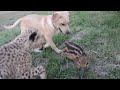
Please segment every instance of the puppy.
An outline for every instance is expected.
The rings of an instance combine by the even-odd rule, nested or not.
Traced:
[[[2,26],[6,29],[11,29],[15,27],[16,25],[20,24],[21,32],[22,33],[26,32],[25,31],[25,30],[29,30],[30,27],[33,27],[39,30],[41,34],[42,33],[44,35],[46,42],[45,46],[43,47],[45,48],[49,47],[49,46],[58,53],[60,53],[63,51],[59,49],[58,49],[54,43],[52,39],[53,36],[59,32],[61,32],[63,34],[68,34],[70,33],[69,24],[70,20],[69,22],[69,15],[70,15],[68,11],[58,11],[60,12],[55,12],[51,15],[39,15],[33,14],[25,16],[19,19],[11,26]]]

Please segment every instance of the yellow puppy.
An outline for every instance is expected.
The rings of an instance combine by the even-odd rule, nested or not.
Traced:
[[[56,12],[51,15],[39,15],[33,14],[25,16],[19,19],[11,26],[4,26],[5,29],[11,29],[15,27],[16,25],[20,23],[21,33],[23,33],[26,31],[24,30],[29,30],[30,27],[33,27],[39,30],[41,34],[42,33],[44,35],[46,42],[45,46],[43,47],[45,48],[49,47],[49,46],[58,53],[61,53],[62,51],[63,50],[59,50],[54,43],[52,39],[52,38],[56,33],[60,31],[60,32],[64,34],[68,34],[70,33],[69,24],[69,12],[67,11],[58,11],[60,12]]]

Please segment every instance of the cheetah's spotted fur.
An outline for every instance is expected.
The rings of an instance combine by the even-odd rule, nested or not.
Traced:
[[[37,40],[35,39],[41,38],[38,40],[41,40],[41,43],[38,44],[42,46],[44,45],[44,39],[42,35],[40,34],[38,34],[37,30],[33,28],[32,28],[26,32],[27,33],[22,34],[17,37],[16,38],[16,39],[9,43],[0,47],[0,79],[34,79],[36,75],[40,76],[41,79],[45,79],[46,77],[46,73],[45,68],[41,65],[39,65],[35,68],[32,67],[32,57],[30,53],[32,47],[31,47]]]

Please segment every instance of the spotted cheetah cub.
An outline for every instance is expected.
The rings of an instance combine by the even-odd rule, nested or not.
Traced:
[[[44,40],[45,40],[43,36],[40,34],[38,34],[38,30],[34,28],[30,28],[30,30],[29,30],[25,33],[18,36],[11,42],[5,45],[0,47],[0,78],[3,79],[35,79],[36,76],[38,76],[42,79],[46,79],[46,73],[45,68],[41,65],[39,65],[35,68],[32,67],[32,57],[30,53],[33,46],[39,39],[40,41],[39,46],[43,47],[45,43]]]
[[[63,49],[63,55],[68,58],[74,61],[75,63],[79,69],[84,69],[82,70],[88,69],[89,65],[89,57],[88,56],[84,51],[78,44],[71,42],[65,42],[64,45],[65,45]]]

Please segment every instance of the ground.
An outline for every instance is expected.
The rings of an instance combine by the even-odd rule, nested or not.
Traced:
[[[120,79],[120,33],[119,29],[120,25],[120,12],[114,11],[71,11],[70,21],[70,28],[72,32],[71,35],[66,35],[58,34],[60,35],[54,37],[53,39],[56,45],[60,48],[62,48],[63,43],[66,41],[72,41],[77,43],[82,46],[89,55],[90,57],[91,62],[89,70],[84,73],[84,79]],[[36,66],[40,63],[42,63],[46,68],[48,76],[48,79],[80,79],[81,74],[80,73],[80,72],[72,61],[62,57],[58,54],[57,54],[50,48],[46,48],[41,54],[39,53],[32,53],[33,57],[33,65]],[[14,12],[0,12],[0,24],[11,24],[17,20],[19,18],[25,15],[33,13],[40,14],[50,14],[53,12],[51,11],[24,11],[25,12],[20,11],[16,11]],[[0,46],[11,41],[12,40],[20,33],[20,29],[21,28],[17,27],[11,30],[3,30],[1,26],[0,29]]]

